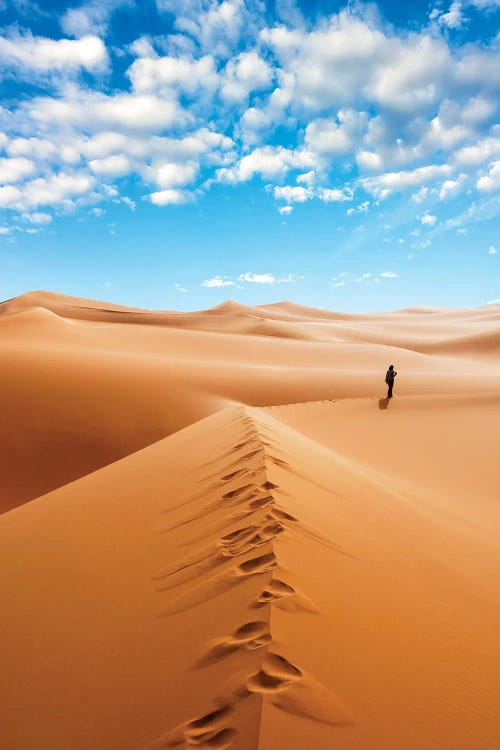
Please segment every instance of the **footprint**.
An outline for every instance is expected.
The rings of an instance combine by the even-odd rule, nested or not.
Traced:
[[[222,478],[223,481],[229,481],[246,472],[246,468],[242,468],[224,476]]]
[[[285,527],[278,522],[271,524],[264,527],[260,532],[259,537],[264,541],[268,541],[273,539],[279,534],[285,531]]]
[[[266,587],[260,596],[257,602],[262,604],[266,604],[286,596],[291,596],[295,594],[295,590],[293,587],[278,579],[273,579]]]
[[[201,667],[208,666],[218,662],[241,649],[255,650],[269,644],[272,640],[268,623],[264,621],[253,621],[244,624],[233,633],[230,637],[218,639],[209,650],[194,666]]]
[[[251,559],[240,564],[237,569],[237,573],[240,575],[247,576],[265,573],[271,570],[277,566],[277,560],[273,552]]]
[[[262,488],[268,490],[276,489],[280,486],[269,481],[266,481],[262,486]]]
[[[268,454],[267,458],[274,464],[281,468],[286,469],[290,469],[291,465],[285,461],[274,456]]]
[[[215,734],[212,738],[200,745],[201,748],[212,748],[215,750],[228,750],[232,745],[234,740],[237,735],[237,730],[230,728],[226,728]]]
[[[254,525],[252,526],[247,526],[230,533],[222,537],[221,541],[220,539],[221,546],[231,546],[239,542],[247,539],[253,535],[257,531],[258,527]]]
[[[305,612],[313,614],[320,612],[314,602],[305,595],[288,584],[278,579],[273,579],[266,587],[252,606],[259,608],[268,605],[273,604],[282,610],[290,613],[297,612]]]
[[[271,515],[279,520],[285,520],[295,522],[299,520],[292,515],[275,507],[271,512]]]
[[[229,706],[223,706],[223,707],[190,722],[186,725],[184,730],[185,736],[190,739],[194,739],[198,737],[202,737],[209,732],[214,732],[224,727],[227,719],[233,712]]]
[[[260,671],[250,676],[246,684],[247,689],[251,692],[264,693],[277,693],[288,689],[292,683],[302,678],[303,674],[301,670],[283,657],[269,652],[264,660]]]
[[[222,497],[225,500],[231,500],[252,489],[254,489],[254,485],[250,484],[247,484],[223,494]]]
[[[251,501],[248,506],[250,510],[255,510],[263,508],[273,504],[275,500],[270,496],[264,496],[266,497],[257,498]]]

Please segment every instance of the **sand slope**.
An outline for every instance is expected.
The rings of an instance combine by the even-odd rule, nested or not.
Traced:
[[[423,748],[493,750],[498,740],[496,636],[498,545],[482,503],[476,503],[476,525],[461,523],[442,508],[429,508],[427,498],[387,485],[373,470],[316,442],[260,410],[236,408],[223,411],[113,465],[4,515],[0,526],[4,608],[2,616],[4,747],[121,748],[186,746],[248,748]]]
[[[36,292],[0,306],[1,383],[6,402],[0,456],[3,513],[0,517],[1,750],[128,750],[170,748],[253,750],[497,750],[500,741],[498,632],[500,623],[497,462],[499,429],[498,316],[496,310],[410,310],[371,316],[340,315],[284,303],[253,309],[229,303],[198,314],[150,313]],[[383,375],[390,360],[399,372],[393,401],[384,398]],[[427,354],[417,350],[424,340],[433,343]],[[444,352],[452,338],[463,343]]]

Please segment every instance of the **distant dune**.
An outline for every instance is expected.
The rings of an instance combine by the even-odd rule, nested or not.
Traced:
[[[500,406],[500,305],[473,310],[424,308],[360,315],[311,309],[288,301],[254,308],[230,302],[197,313],[154,312],[44,292],[33,292],[0,304],[1,391],[3,395],[1,451],[0,539],[2,664],[0,699],[3,709],[0,748],[7,750],[144,750],[156,748],[260,750],[498,750],[500,737],[499,573],[498,450]],[[398,372],[393,400],[387,400],[384,376],[390,362]]]

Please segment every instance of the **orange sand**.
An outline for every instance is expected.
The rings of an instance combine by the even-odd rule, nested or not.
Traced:
[[[0,565],[2,584],[0,703],[3,709],[0,746],[4,750],[137,750],[159,748],[263,750],[496,750],[500,747],[498,478],[500,309],[494,305],[477,310],[416,309],[369,315],[345,315],[285,303],[253,308],[230,303],[197,313],[150,312],[39,292],[0,304],[1,387],[4,397],[1,463]],[[384,374],[389,362],[399,371],[393,401],[384,400]]]

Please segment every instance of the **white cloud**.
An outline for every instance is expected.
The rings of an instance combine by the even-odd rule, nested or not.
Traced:
[[[360,168],[370,171],[380,171],[383,167],[383,162],[381,157],[378,153],[363,150],[358,153],[356,157],[357,162]]]
[[[343,154],[350,150],[352,143],[348,134],[338,125],[334,121],[325,119],[317,119],[308,124],[305,135],[305,140],[309,149],[318,153],[325,154]]]
[[[238,281],[248,283],[262,284],[269,285],[294,282],[298,277],[294,274],[289,274],[288,276],[280,278],[268,273],[263,274],[245,273],[238,276]]]
[[[424,201],[428,196],[429,192],[429,188],[425,187],[423,187],[411,196],[411,200],[416,203],[420,203]]]
[[[293,206],[287,205],[285,206],[279,207],[278,210],[281,215],[290,215],[293,211]]]
[[[63,72],[82,68],[91,71],[103,69],[107,64],[107,54],[105,45],[100,38],[93,36],[86,36],[78,40],[64,39],[55,40],[26,34],[8,37],[0,35],[0,57],[2,67],[33,70],[42,73],[53,71]]]
[[[338,189],[332,189],[320,187],[316,192],[317,197],[324,202],[330,203],[331,202],[340,202],[349,201],[353,199],[353,193],[350,188]]]
[[[212,288],[220,288],[232,286],[235,286],[235,282],[228,277],[223,277],[219,275],[208,279],[201,282],[201,286]]]
[[[481,177],[477,182],[477,190],[484,192],[491,192],[495,190],[500,189],[500,161],[495,161],[490,167],[488,175]]]
[[[62,204],[78,196],[82,196],[90,192],[95,182],[93,177],[84,173],[78,173],[72,174],[61,172],[42,178],[38,178],[26,183],[19,188],[10,185],[0,188],[0,207],[23,211],[41,205],[53,205]]]
[[[500,155],[500,138],[494,136],[478,140],[476,144],[464,147],[458,151],[453,156],[453,162],[462,167],[472,167],[480,164],[492,157],[496,155]]]
[[[313,194],[311,189],[300,186],[276,186],[274,189],[274,195],[275,199],[281,199],[287,201],[288,203],[297,202],[304,202],[311,198]]]
[[[122,176],[128,174],[132,169],[131,164],[127,156],[120,154],[100,159],[90,160],[89,165],[90,169],[97,175],[110,176]]]
[[[155,182],[160,188],[169,188],[183,186],[192,182],[197,174],[198,168],[198,164],[190,161],[177,163],[175,162],[160,162],[151,167],[146,170],[147,177]]]
[[[121,202],[128,206],[130,210],[135,211],[136,207],[136,203],[133,200],[126,196],[121,197]]]
[[[490,245],[489,249],[488,250],[488,254],[492,255],[496,255],[498,251],[497,250],[493,245]]]
[[[389,172],[376,177],[362,178],[361,183],[364,188],[372,194],[384,197],[389,193],[402,191],[411,187],[416,187],[423,184],[436,181],[441,177],[446,176],[451,173],[451,167],[446,164],[441,165],[431,165],[417,168],[413,170],[394,172]]]
[[[448,11],[438,16],[438,21],[440,24],[452,29],[457,29],[463,26],[466,20],[463,15],[462,10],[462,3],[458,0],[454,0],[451,5]]]
[[[203,51],[209,51],[218,57],[228,56],[237,46],[241,36],[246,31],[251,31],[253,26],[253,19],[250,12],[252,5],[247,10],[247,4],[242,0],[224,0],[218,2],[214,0],[166,0],[157,0],[157,5],[160,10],[165,10],[173,14],[175,27],[179,31],[195,39]]]
[[[177,205],[181,205],[194,201],[194,195],[188,191],[176,189],[165,189],[165,190],[154,192],[148,196],[152,203],[158,206]]]
[[[167,56],[163,57],[141,57],[132,64],[128,71],[128,75],[136,92],[141,94],[150,93],[156,93],[163,89],[188,93],[193,95],[201,89],[209,91],[214,91],[218,84],[218,78],[214,58],[210,55],[206,55],[198,59],[186,56],[178,57]]]
[[[4,226],[0,226],[0,235],[6,235],[10,233],[10,228]]]
[[[439,200],[445,200],[454,197],[459,194],[463,187],[463,184],[467,176],[463,173],[461,173],[456,180],[446,180],[442,185],[439,194]]]
[[[51,223],[53,217],[49,214],[39,212],[35,212],[30,214],[23,214],[23,218],[27,221],[31,223],[38,224],[46,224]]]
[[[313,170],[308,171],[308,172],[298,175],[295,181],[300,184],[304,184],[309,187],[313,186],[316,180],[316,172]]]
[[[68,126],[72,125],[95,132],[108,127],[136,131],[153,132],[177,125],[185,124],[188,117],[175,100],[161,98],[151,95],[118,94],[110,96],[96,92],[90,92],[74,89],[64,99],[46,98],[35,99],[29,108],[29,116],[35,121],[45,126],[57,124]]]
[[[380,274],[380,277],[385,278],[397,278],[398,276],[398,274],[394,272],[390,271],[385,271]]]
[[[475,97],[472,97],[462,111],[461,116],[464,121],[475,125],[484,121],[491,117],[494,113],[496,109],[496,104],[483,96],[479,96]]]
[[[32,175],[35,171],[35,166],[33,162],[24,158],[0,158],[0,184],[15,183],[21,180],[27,176]]]
[[[263,89],[270,85],[272,75],[271,70],[267,64],[255,51],[250,52],[243,52],[234,59],[228,62],[222,74],[221,81],[221,95],[223,99],[232,102],[240,102],[246,99],[252,91]]]
[[[189,291],[189,289],[185,287],[178,283],[175,283],[174,286],[177,291],[184,293],[188,293]]]
[[[346,214],[350,216],[351,215],[353,215],[357,213],[364,213],[368,212],[370,204],[370,201],[365,201],[360,204],[354,207],[347,209]]]
[[[222,182],[238,182],[250,180],[257,174],[268,179],[283,177],[291,168],[302,168],[313,167],[317,164],[314,155],[306,150],[298,150],[294,151],[280,146],[265,146],[254,149],[250,154],[243,157],[235,167],[218,169],[218,179]]]
[[[418,217],[420,221],[423,225],[429,226],[433,226],[435,225],[437,221],[437,217],[436,216],[429,213],[425,213],[425,214],[419,217]]]
[[[65,33],[71,36],[81,37],[92,34],[104,35],[108,29],[108,23],[114,10],[121,5],[125,5],[130,4],[125,0],[93,0],[75,8],[69,8],[60,19],[61,27]]]

